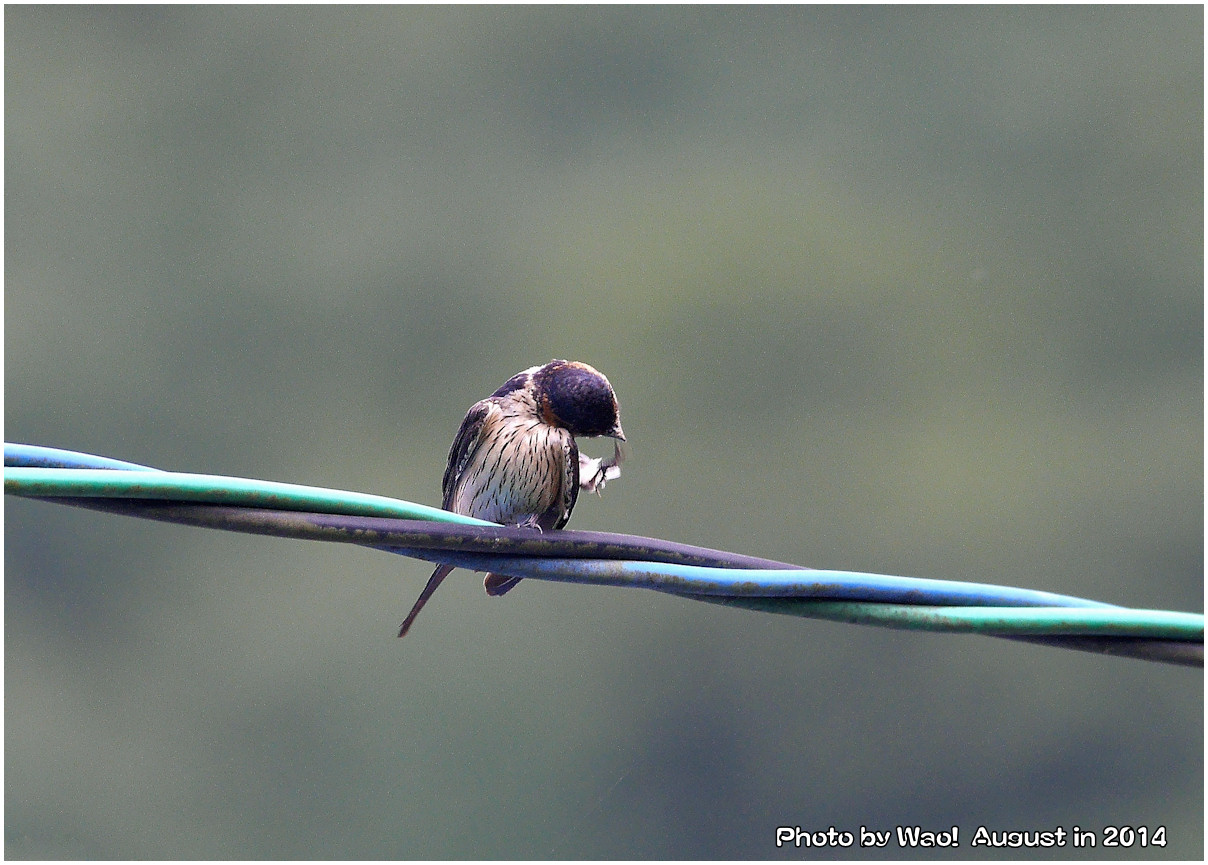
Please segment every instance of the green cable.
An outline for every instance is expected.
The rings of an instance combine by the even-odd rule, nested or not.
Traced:
[[[118,471],[106,469],[81,469],[4,467],[5,492],[25,496],[144,499],[188,501],[220,505],[269,508],[293,511],[318,511],[341,514],[424,520],[472,525],[496,525],[490,522],[456,514],[441,509],[375,495],[277,482],[211,475],[153,471]]]
[[[975,607],[778,597],[743,597],[676,592],[690,598],[760,611],[903,629],[975,633],[1096,651],[1184,663],[1202,664],[1203,615],[1106,607]],[[218,515],[217,528],[236,528],[232,514],[255,514],[253,508],[292,512],[307,520],[322,519],[323,514],[401,520],[419,520],[500,529],[495,524],[388,497],[293,484],[220,476],[141,470],[49,468],[12,466],[5,467],[6,493],[84,503],[125,500],[140,511],[160,500],[171,512],[190,507]],[[283,520],[268,510],[259,512],[266,525],[257,530],[272,534],[287,534]],[[365,544],[374,532],[363,524],[356,524],[347,540]],[[1202,645],[1186,649],[1168,641],[1199,641]],[[1142,638],[1148,645],[1127,645]],[[179,520],[181,515],[174,512],[170,519]],[[778,563],[762,562],[764,568]]]
[[[1021,607],[956,607],[817,600],[802,598],[741,598],[692,595],[698,599],[767,612],[798,615],[841,622],[884,626],[903,629],[996,635],[1074,635],[1158,638],[1162,639],[1203,640],[1204,616],[1197,614],[1167,611],[1123,608]]]

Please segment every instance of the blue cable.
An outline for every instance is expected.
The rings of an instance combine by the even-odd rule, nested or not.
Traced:
[[[49,447],[5,442],[4,448],[4,465],[15,467],[102,469],[145,471],[158,472],[162,470],[133,463],[85,453]]]
[[[1120,609],[1114,605],[1050,592],[987,584],[830,570],[738,569],[622,560],[519,557],[413,548],[379,547],[400,554],[478,571],[494,570],[507,575],[577,583],[648,588],[675,594],[718,595],[733,597],[800,597],[943,606],[1052,607]]]

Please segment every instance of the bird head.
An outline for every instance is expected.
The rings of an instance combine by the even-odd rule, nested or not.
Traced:
[[[604,375],[586,363],[554,359],[533,372],[533,383],[542,417],[545,422],[567,429],[572,435],[588,437],[607,436],[624,441],[625,437],[619,421],[619,406],[612,386]]]

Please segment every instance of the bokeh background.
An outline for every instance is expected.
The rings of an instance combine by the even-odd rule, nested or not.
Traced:
[[[1203,11],[1199,8],[25,8],[5,8],[5,437],[177,469],[340,487],[437,504],[447,448],[465,409],[516,371],[556,356],[594,363],[615,383],[632,449],[622,478],[578,506],[571,527],[645,534],[825,567],[1037,587],[1141,607],[1203,610]],[[535,583],[489,600],[477,574],[456,572],[402,643],[393,636],[430,568],[383,552],[181,528],[8,498],[5,503],[5,838],[8,857],[790,858],[830,853],[774,848],[775,827],[1010,829],[1166,827],[1166,847],[1089,854],[1199,859],[1203,850],[1203,679],[1199,671],[972,637],[914,634],[743,612],[646,592]]]

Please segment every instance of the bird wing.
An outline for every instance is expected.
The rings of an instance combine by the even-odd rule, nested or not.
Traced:
[[[566,525],[574,508],[580,488],[579,479],[579,453],[574,437],[568,432],[565,437],[563,467],[561,485],[555,506],[551,511],[550,516],[556,516],[551,528],[560,529]]]
[[[489,400],[482,400],[472,405],[463,419],[451,446],[442,482],[443,501],[442,506],[445,510],[452,510],[457,482],[483,440],[483,430],[490,415],[501,412],[498,406]]]

